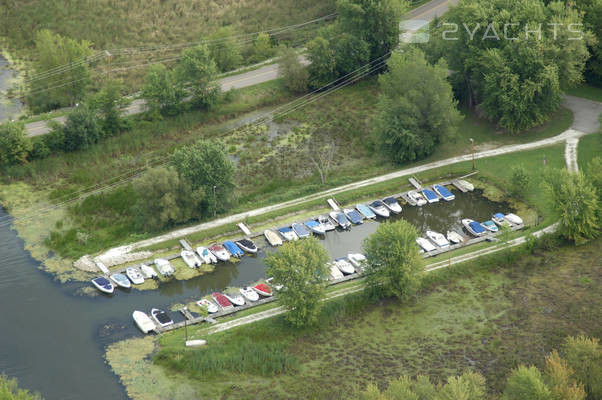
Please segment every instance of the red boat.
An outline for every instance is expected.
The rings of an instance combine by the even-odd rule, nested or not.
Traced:
[[[271,287],[264,283],[261,283],[254,286],[253,289],[259,294],[268,297],[273,295]]]
[[[213,298],[220,307],[224,310],[228,310],[233,308],[233,304],[222,294],[218,292],[215,292],[211,294]]]

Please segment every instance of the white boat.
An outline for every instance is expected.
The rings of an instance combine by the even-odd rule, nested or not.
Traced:
[[[447,231],[447,238],[451,243],[456,244],[462,243],[464,240],[464,239],[461,235],[454,231]]]
[[[464,189],[471,192],[474,191],[474,185],[471,183],[465,180],[458,180],[457,183],[464,187]]]
[[[131,283],[129,279],[128,279],[126,275],[120,273],[117,273],[110,275],[111,280],[112,280],[119,286],[123,288],[131,288]]]
[[[392,212],[396,214],[398,214],[402,212],[402,207],[394,197],[388,197],[383,199],[382,200],[383,204]]]
[[[329,213],[329,214],[333,221],[337,223],[342,229],[348,229],[351,227],[351,223],[347,217],[343,212],[339,211],[333,211]]]
[[[492,215],[492,221],[501,227],[506,226],[510,226],[511,224],[507,219],[506,221],[504,214],[500,213],[496,213]]]
[[[426,232],[426,236],[433,242],[438,246],[442,248],[447,247],[449,246],[449,242],[445,237],[444,235],[438,232],[427,230]]]
[[[264,230],[264,235],[266,239],[271,246],[278,246],[283,244],[283,240],[279,237],[277,233],[271,230]]]
[[[197,247],[196,250],[197,255],[198,255],[203,262],[207,264],[217,263],[217,258],[214,254],[210,252],[208,248],[204,247]]]
[[[165,277],[168,277],[173,275],[175,271],[175,269],[168,260],[160,258],[154,260],[155,265],[160,274]]]
[[[448,189],[444,186],[442,185],[436,184],[434,185],[433,186],[433,190],[441,197],[446,201],[451,201],[455,199],[455,195]]]
[[[382,201],[378,200],[377,200],[367,205],[376,215],[384,218],[388,218],[390,216],[390,212],[389,210]]]
[[[154,308],[152,309],[151,310],[151,314],[153,318],[157,323],[160,327],[165,327],[173,324],[173,321],[165,311],[158,309]]]
[[[218,260],[223,261],[229,261],[231,255],[230,254],[223,245],[219,244],[214,244],[208,248],[215,255]]]
[[[487,231],[480,223],[475,221],[471,219],[462,219],[461,222],[468,232],[475,236],[481,236],[487,233]]]
[[[114,286],[107,278],[103,277],[99,277],[92,279],[92,281],[91,281],[96,288],[100,291],[107,294],[112,294],[114,291]]]
[[[180,254],[181,254],[181,257],[186,264],[191,268],[195,269],[200,267],[202,263],[202,261],[197,257],[193,251],[187,250],[182,250]]]
[[[223,294],[230,302],[236,306],[242,306],[245,304],[245,300],[243,296],[239,294],[223,293]]]
[[[219,310],[217,305],[209,300],[207,299],[202,299],[196,302],[196,303],[199,307],[204,308],[209,312],[207,313],[215,313]]]
[[[299,239],[297,235],[294,230],[290,227],[283,227],[278,229],[278,231],[283,238],[288,241],[294,241]]]
[[[426,252],[430,252],[431,251],[436,250],[436,248],[431,242],[424,238],[420,237],[416,239],[416,241],[421,248]]]
[[[244,287],[246,288],[242,288],[239,290],[242,295],[243,296],[248,300],[252,302],[258,301],[259,297],[258,293],[254,291],[251,287]]]
[[[415,201],[417,206],[422,206],[426,204],[427,204],[427,202],[425,198],[419,193],[415,191],[410,191],[409,190],[408,195],[413,201]]]
[[[358,253],[348,253],[347,257],[351,264],[357,269],[359,269],[358,268],[363,270],[367,259],[366,258],[364,254]]]
[[[487,230],[491,232],[498,232],[499,228],[498,227],[493,221],[489,220],[481,223],[481,226]]]
[[[323,224],[316,220],[312,219],[305,222],[304,223],[307,228],[308,229],[315,234],[319,235],[323,235],[327,232]]]
[[[145,313],[137,310],[133,312],[132,316],[136,324],[141,331],[146,334],[156,329],[156,326],[152,319]]]
[[[345,258],[339,258],[334,261],[334,264],[342,273],[347,275],[355,273],[355,269],[351,263]]]
[[[320,215],[318,218],[318,222],[324,227],[325,231],[331,231],[336,229],[336,227],[328,216]]]
[[[344,277],[343,273],[339,270],[339,268],[333,263],[331,263],[327,266],[329,267],[331,280],[334,280],[339,279]]]
[[[435,203],[439,201],[439,198],[437,194],[433,191],[429,189],[423,188],[421,191],[421,193],[425,198],[429,204],[431,203]]]
[[[128,267],[126,270],[126,276],[130,279],[133,284],[140,284],[144,283],[145,279],[141,272],[137,268],[133,267]]]
[[[255,254],[258,252],[258,248],[252,240],[245,238],[235,242],[241,249],[251,254]]]
[[[518,225],[522,225],[523,223],[523,219],[520,217],[512,213],[504,215],[504,219],[505,219],[512,224]]]
[[[151,266],[144,264],[142,264],[140,268],[143,275],[148,279],[154,279],[158,278],[158,275],[155,269]]]

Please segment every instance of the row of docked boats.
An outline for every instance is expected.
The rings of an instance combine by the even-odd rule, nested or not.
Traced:
[[[258,283],[257,285],[240,288],[238,292],[232,291],[222,293],[218,292],[213,292],[211,295],[211,299],[207,298],[202,298],[195,303],[200,307],[206,309],[208,313],[215,313],[221,310],[226,311],[230,310],[237,306],[242,306],[253,303],[263,298],[271,297],[273,294],[273,288],[266,283]]]
[[[329,270],[330,279],[333,280],[344,278],[344,276],[350,275],[356,273],[360,273],[364,271],[364,267],[366,260],[365,255],[360,253],[350,253],[345,257],[337,258],[332,262],[327,265]]]

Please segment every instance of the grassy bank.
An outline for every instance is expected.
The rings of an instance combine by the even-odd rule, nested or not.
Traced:
[[[345,398],[369,382],[383,383],[402,374],[411,375],[426,374],[437,381],[473,368],[485,375],[491,393],[499,392],[510,369],[521,363],[543,366],[545,354],[559,345],[565,336],[583,334],[599,337],[602,332],[601,320],[602,298],[598,290],[602,273],[597,259],[602,247],[602,240],[584,246],[563,248],[549,252],[515,253],[505,266],[501,255],[430,274],[421,293],[415,302],[404,305],[392,300],[368,305],[361,298],[353,296],[329,303],[323,314],[318,328],[302,331],[293,330],[278,317],[209,336],[209,349],[183,350],[183,332],[177,331],[158,338],[159,352],[154,356],[155,363],[141,360],[156,350],[152,338],[134,339],[109,346],[107,359],[134,399],[144,398],[151,388],[155,397],[174,389],[173,398],[184,398],[184,394],[205,398],[254,398],[260,395],[278,398]],[[277,373],[242,368],[235,377],[224,366],[233,361],[227,349],[243,346],[249,340],[259,344],[268,343],[293,358],[287,361],[292,370],[278,368]],[[217,348],[225,351],[223,357],[205,358],[205,354],[214,354]],[[147,374],[152,376],[154,384],[146,388]],[[254,360],[262,360],[263,355],[251,355]],[[280,359],[273,366],[286,365]],[[195,336],[194,328],[189,328],[189,335]]]
[[[595,87],[584,83],[584,84],[578,86],[567,90],[566,93],[573,96],[580,97],[600,102],[602,102],[602,88]]]
[[[578,165],[581,170],[585,170],[588,164],[593,158],[598,157],[602,157],[602,131],[597,133],[580,138],[577,151],[578,157]]]

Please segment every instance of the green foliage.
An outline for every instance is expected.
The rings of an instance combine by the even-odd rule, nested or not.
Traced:
[[[384,223],[379,225],[375,233],[369,236],[365,241],[363,246],[368,260],[365,273],[366,274],[365,283],[368,293],[375,297],[394,297],[404,300],[414,295],[418,289],[424,272],[424,262],[415,243],[418,236],[415,226],[404,220]]]
[[[200,190],[205,193],[202,203],[203,216],[209,216],[210,212],[224,211],[231,200],[234,187],[234,175],[235,169],[234,165],[225,152],[222,143],[202,140],[190,146],[185,146],[176,150],[171,157],[170,161],[181,179],[194,191]]]
[[[589,338],[582,336],[577,337],[568,337],[565,342],[562,351],[565,359],[568,365],[574,372],[574,376],[577,381],[583,383],[588,400],[593,400],[602,398],[602,348],[600,347],[598,338]]]
[[[90,107],[98,113],[100,117],[100,125],[105,135],[110,136],[118,133],[127,128],[127,124],[126,120],[122,118],[122,114],[121,109],[127,107],[130,102],[128,98],[123,95],[123,82],[110,79],[103,87],[91,100]]]
[[[436,145],[445,137],[453,136],[462,117],[457,110],[451,87],[447,80],[447,65],[443,62],[432,65],[427,62],[422,52],[418,49],[408,49],[405,53],[394,53],[388,61],[389,71],[378,78],[382,94],[379,96],[378,111],[375,121],[374,129],[377,140],[382,149],[397,163],[412,161],[426,157],[434,151]]]
[[[267,267],[266,274],[274,277],[274,282],[283,286],[278,295],[279,301],[288,311],[285,317],[291,324],[298,327],[310,325],[316,322],[323,303],[328,275],[328,270],[326,263],[330,260],[327,252],[317,239],[312,237],[308,239],[290,242],[285,244],[276,252],[269,253],[265,260]]]
[[[27,101],[34,112],[42,112],[57,108],[73,105],[85,97],[87,87],[90,82],[90,74],[87,63],[79,62],[92,54],[91,43],[85,40],[79,41],[53,33],[48,30],[41,30],[35,34],[36,59],[35,70]],[[53,74],[46,74],[52,69]],[[63,68],[66,64],[70,67]]]
[[[545,378],[551,392],[553,400],[586,400],[586,395],[583,384],[575,382],[573,375],[573,370],[569,367],[567,362],[561,358],[556,350],[554,350],[546,357]]]
[[[570,174],[565,170],[558,170],[554,169],[546,172],[544,176],[544,186],[551,199],[553,209],[560,218],[560,233],[569,240],[573,241],[578,244],[582,243],[590,239],[597,237],[599,226],[598,216],[600,206],[596,190],[586,178],[584,174],[580,172]]]
[[[598,196],[599,206],[599,213],[600,211],[599,218],[602,218],[602,158],[599,156],[597,156],[588,163],[586,171],[586,175],[591,184],[596,191]]]
[[[251,62],[259,62],[271,58],[274,54],[274,49],[271,40],[270,36],[266,33],[259,33],[253,44],[253,53],[250,59]]]
[[[160,112],[165,115],[176,115],[180,110],[180,104],[185,95],[185,91],[173,72],[169,70],[162,64],[157,64],[149,66],[142,91],[142,96],[146,101],[147,106],[152,113]]]
[[[514,196],[518,196],[523,191],[527,189],[530,182],[530,176],[527,171],[523,165],[520,165],[512,167],[511,172],[511,191]]]
[[[4,375],[0,375],[0,399],[5,400],[42,400],[41,395],[36,393],[32,393],[27,390],[21,389],[18,388],[18,383],[16,379],[11,379]]]
[[[212,57],[217,65],[218,69],[222,72],[227,72],[235,69],[242,63],[242,56],[240,52],[240,48],[236,43],[234,36],[234,29],[230,26],[220,27],[218,31],[210,36],[210,43],[209,48]]]
[[[158,230],[179,223],[187,222],[204,214],[203,206],[206,195],[202,188],[192,189],[188,182],[183,182],[173,168],[163,167],[158,167],[149,170],[141,177],[134,181],[134,187],[137,197],[135,208],[137,224],[140,228],[151,230]]]
[[[534,400],[551,400],[552,398],[551,393],[544,381],[541,372],[534,366],[529,367],[523,366],[519,366],[517,369],[513,370],[507,381],[503,396],[503,400],[523,400],[527,399]]]
[[[308,82],[310,89],[318,89],[330,83],[336,79],[336,64],[335,55],[328,40],[320,36],[318,36],[307,44],[308,51],[307,56],[311,63],[308,68],[309,78]]]
[[[63,147],[65,151],[75,151],[89,148],[93,144],[99,141],[102,134],[95,112],[86,105],[82,104],[69,113],[63,129],[64,143]]]
[[[210,52],[207,46],[200,45],[183,51],[183,58],[179,61],[176,73],[179,81],[179,85],[183,87],[189,87],[192,95],[192,100],[196,105],[206,109],[216,104],[220,88],[212,82],[217,78],[217,66],[211,57]]]
[[[19,122],[7,122],[0,124],[0,167],[20,163],[25,163],[29,154],[32,149],[32,144],[29,138],[26,137],[24,124]]]
[[[466,372],[458,377],[449,377],[445,386],[443,386],[437,398],[439,400],[459,400],[463,399],[472,400],[484,400],[487,398],[487,394],[484,377],[478,373],[472,372]]]
[[[583,20],[586,29],[592,32],[594,36],[588,43],[588,49],[591,57],[587,61],[585,74],[587,81],[599,87],[602,86],[602,0],[576,0],[576,7],[584,13]]]
[[[282,78],[287,89],[294,93],[302,93],[307,91],[308,81],[308,69],[300,63],[297,52],[292,48],[281,46],[278,52],[279,64],[279,74]]]
[[[368,42],[361,39],[348,33],[345,33],[334,40],[335,68],[337,76],[341,77],[349,74],[355,71],[359,68],[367,64],[370,60],[370,48]]]

